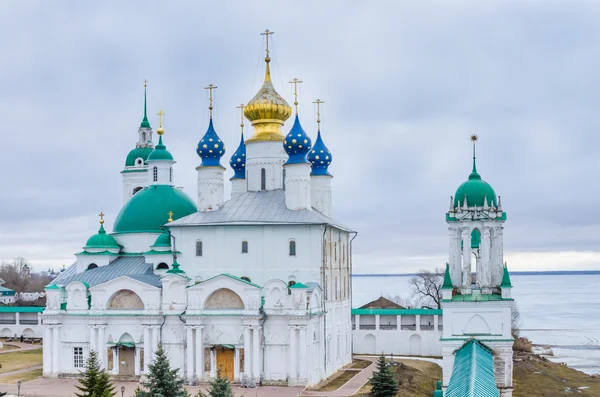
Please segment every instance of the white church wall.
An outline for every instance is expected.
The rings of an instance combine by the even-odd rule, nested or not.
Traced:
[[[124,247],[124,252],[133,253],[143,253],[149,250],[151,245],[153,245],[160,233],[115,233],[111,235],[116,239],[118,244]],[[166,215],[165,216],[165,223],[166,221]]]

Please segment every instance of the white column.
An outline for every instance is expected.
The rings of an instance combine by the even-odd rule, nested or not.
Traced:
[[[21,313],[17,312],[16,311],[15,316],[16,325],[20,325],[20,314]]]
[[[397,315],[397,330],[401,330],[401,315]]]
[[[462,247],[463,255],[463,288],[470,288],[471,284],[472,284],[471,275],[471,232],[469,228],[465,228],[462,232],[462,239],[463,249]]]
[[[251,329],[247,326],[244,330],[244,374],[248,377],[252,377],[252,364],[251,359],[252,355],[251,350],[251,342],[250,333]]]
[[[416,315],[415,317],[416,321],[416,330],[419,331],[420,331],[420,315]]]
[[[186,366],[187,364],[187,375],[188,381],[192,381],[194,374],[194,337],[193,333],[194,331],[192,327],[188,325],[187,330],[186,345],[187,361]]]
[[[355,324],[356,330],[359,330],[360,328],[360,315],[355,315]]]
[[[140,375],[140,363],[141,353],[141,349],[140,347],[136,345],[135,348],[134,357],[135,361],[134,368],[134,374],[137,375],[135,376]]]
[[[239,366],[240,360],[240,352],[238,347],[236,347],[234,351],[234,379],[235,381],[239,380],[240,376],[240,364]]]
[[[105,330],[106,326],[100,326],[98,329],[98,336],[97,345],[98,355],[100,363],[100,368],[102,369],[106,369],[106,351]]]
[[[53,362],[52,367],[52,374],[57,376],[60,371],[59,363],[60,349],[60,325],[54,325],[52,331],[53,329],[52,343],[53,341],[52,350],[52,358]]]
[[[217,349],[213,348],[211,349],[210,350],[210,377],[212,378],[216,378],[217,374],[216,361],[216,350]]]
[[[305,380],[307,375],[306,367],[307,369],[306,354],[307,347],[306,344],[306,327],[300,327],[299,330],[299,377]]]
[[[489,227],[483,227],[483,230],[481,232],[481,248],[480,269],[481,275],[478,274],[477,277],[480,287],[489,287],[491,284],[491,277],[490,260],[489,262],[490,254],[490,231]]]
[[[289,338],[289,379],[296,379],[297,377],[296,362],[297,364],[296,353],[296,349],[297,345],[296,340],[296,328],[293,326],[289,328],[290,333]]]
[[[90,340],[89,345],[90,353],[93,349],[93,351],[97,351],[96,343],[97,341],[96,330],[96,326],[91,326],[90,329]]]
[[[203,330],[203,326],[196,327],[196,340],[195,344],[196,354],[196,366],[195,370],[196,376],[200,381],[204,375],[204,355],[203,334],[202,336]]]
[[[439,316],[438,315],[434,315],[434,331],[438,331],[439,320]]]
[[[51,351],[52,347],[52,330],[50,325],[44,325],[43,348],[43,375],[47,375],[52,373],[52,355]]]
[[[503,256],[503,229],[502,225],[498,225],[500,226],[496,226],[495,231],[496,239],[495,237],[496,249],[496,263],[493,270],[493,274],[492,285],[496,287],[500,285],[502,280],[503,274],[504,261]]]
[[[117,352],[118,348],[117,347],[113,347],[111,350],[111,352],[113,360],[113,367],[112,374],[114,375],[118,375],[119,373],[119,361]]]
[[[379,330],[380,324],[380,315],[375,315],[375,329],[378,330]]]
[[[155,326],[152,330],[152,341],[153,339],[152,346],[152,359],[154,360],[156,350],[157,350],[159,342],[159,339],[160,327]]]
[[[258,380],[261,374],[260,363],[260,348],[261,344],[260,339],[261,327],[256,326],[253,331],[253,374],[254,378]]]
[[[150,327],[146,326],[144,328],[144,358],[143,371],[144,373],[148,373],[148,365],[150,364],[151,360],[151,332]]]

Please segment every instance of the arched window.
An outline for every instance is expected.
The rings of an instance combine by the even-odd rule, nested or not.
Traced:
[[[199,241],[196,241],[196,256],[203,256],[203,245],[201,240],[197,240]]]
[[[288,283],[288,295],[291,295],[291,291],[290,287],[291,287],[296,284],[296,281],[292,280],[291,279]]]
[[[142,187],[136,187],[135,189],[134,187],[132,194],[134,195],[138,192],[144,188]]]
[[[168,270],[169,268],[169,267],[166,263],[162,262],[163,263],[159,263],[156,269],[159,270]]]
[[[244,253],[248,253],[248,242],[245,240],[243,240],[242,243],[241,252]]]
[[[98,268],[98,265],[94,263],[92,263],[88,265],[87,270],[89,270],[93,269]]]
[[[244,276],[242,277],[241,278],[241,279],[247,281],[247,282],[251,282],[251,279],[249,277],[245,276]]]
[[[266,190],[266,171],[263,167],[261,170],[261,190]]]
[[[172,182],[172,176],[173,172],[172,168],[169,168],[169,182]]]
[[[153,181],[156,182],[157,182],[158,178],[158,169],[155,165],[155,167],[153,167]]]
[[[296,244],[295,240],[290,240],[289,245],[289,256],[296,256]]]

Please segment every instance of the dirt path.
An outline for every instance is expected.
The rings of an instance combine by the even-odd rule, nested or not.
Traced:
[[[351,396],[361,389],[363,385],[367,383],[376,367],[374,358],[365,356],[357,356],[354,358],[367,360],[373,362],[369,366],[363,369],[356,375],[337,390],[335,391],[324,392],[312,391],[304,391],[299,395],[304,396],[329,396],[344,397]]]

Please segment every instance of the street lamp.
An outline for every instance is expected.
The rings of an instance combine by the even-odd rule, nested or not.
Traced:
[[[21,382],[20,379],[17,383],[18,392],[17,397],[20,397],[20,390],[21,386]]]
[[[125,386],[123,386],[121,387],[121,391],[122,397],[123,397],[125,389]]]

